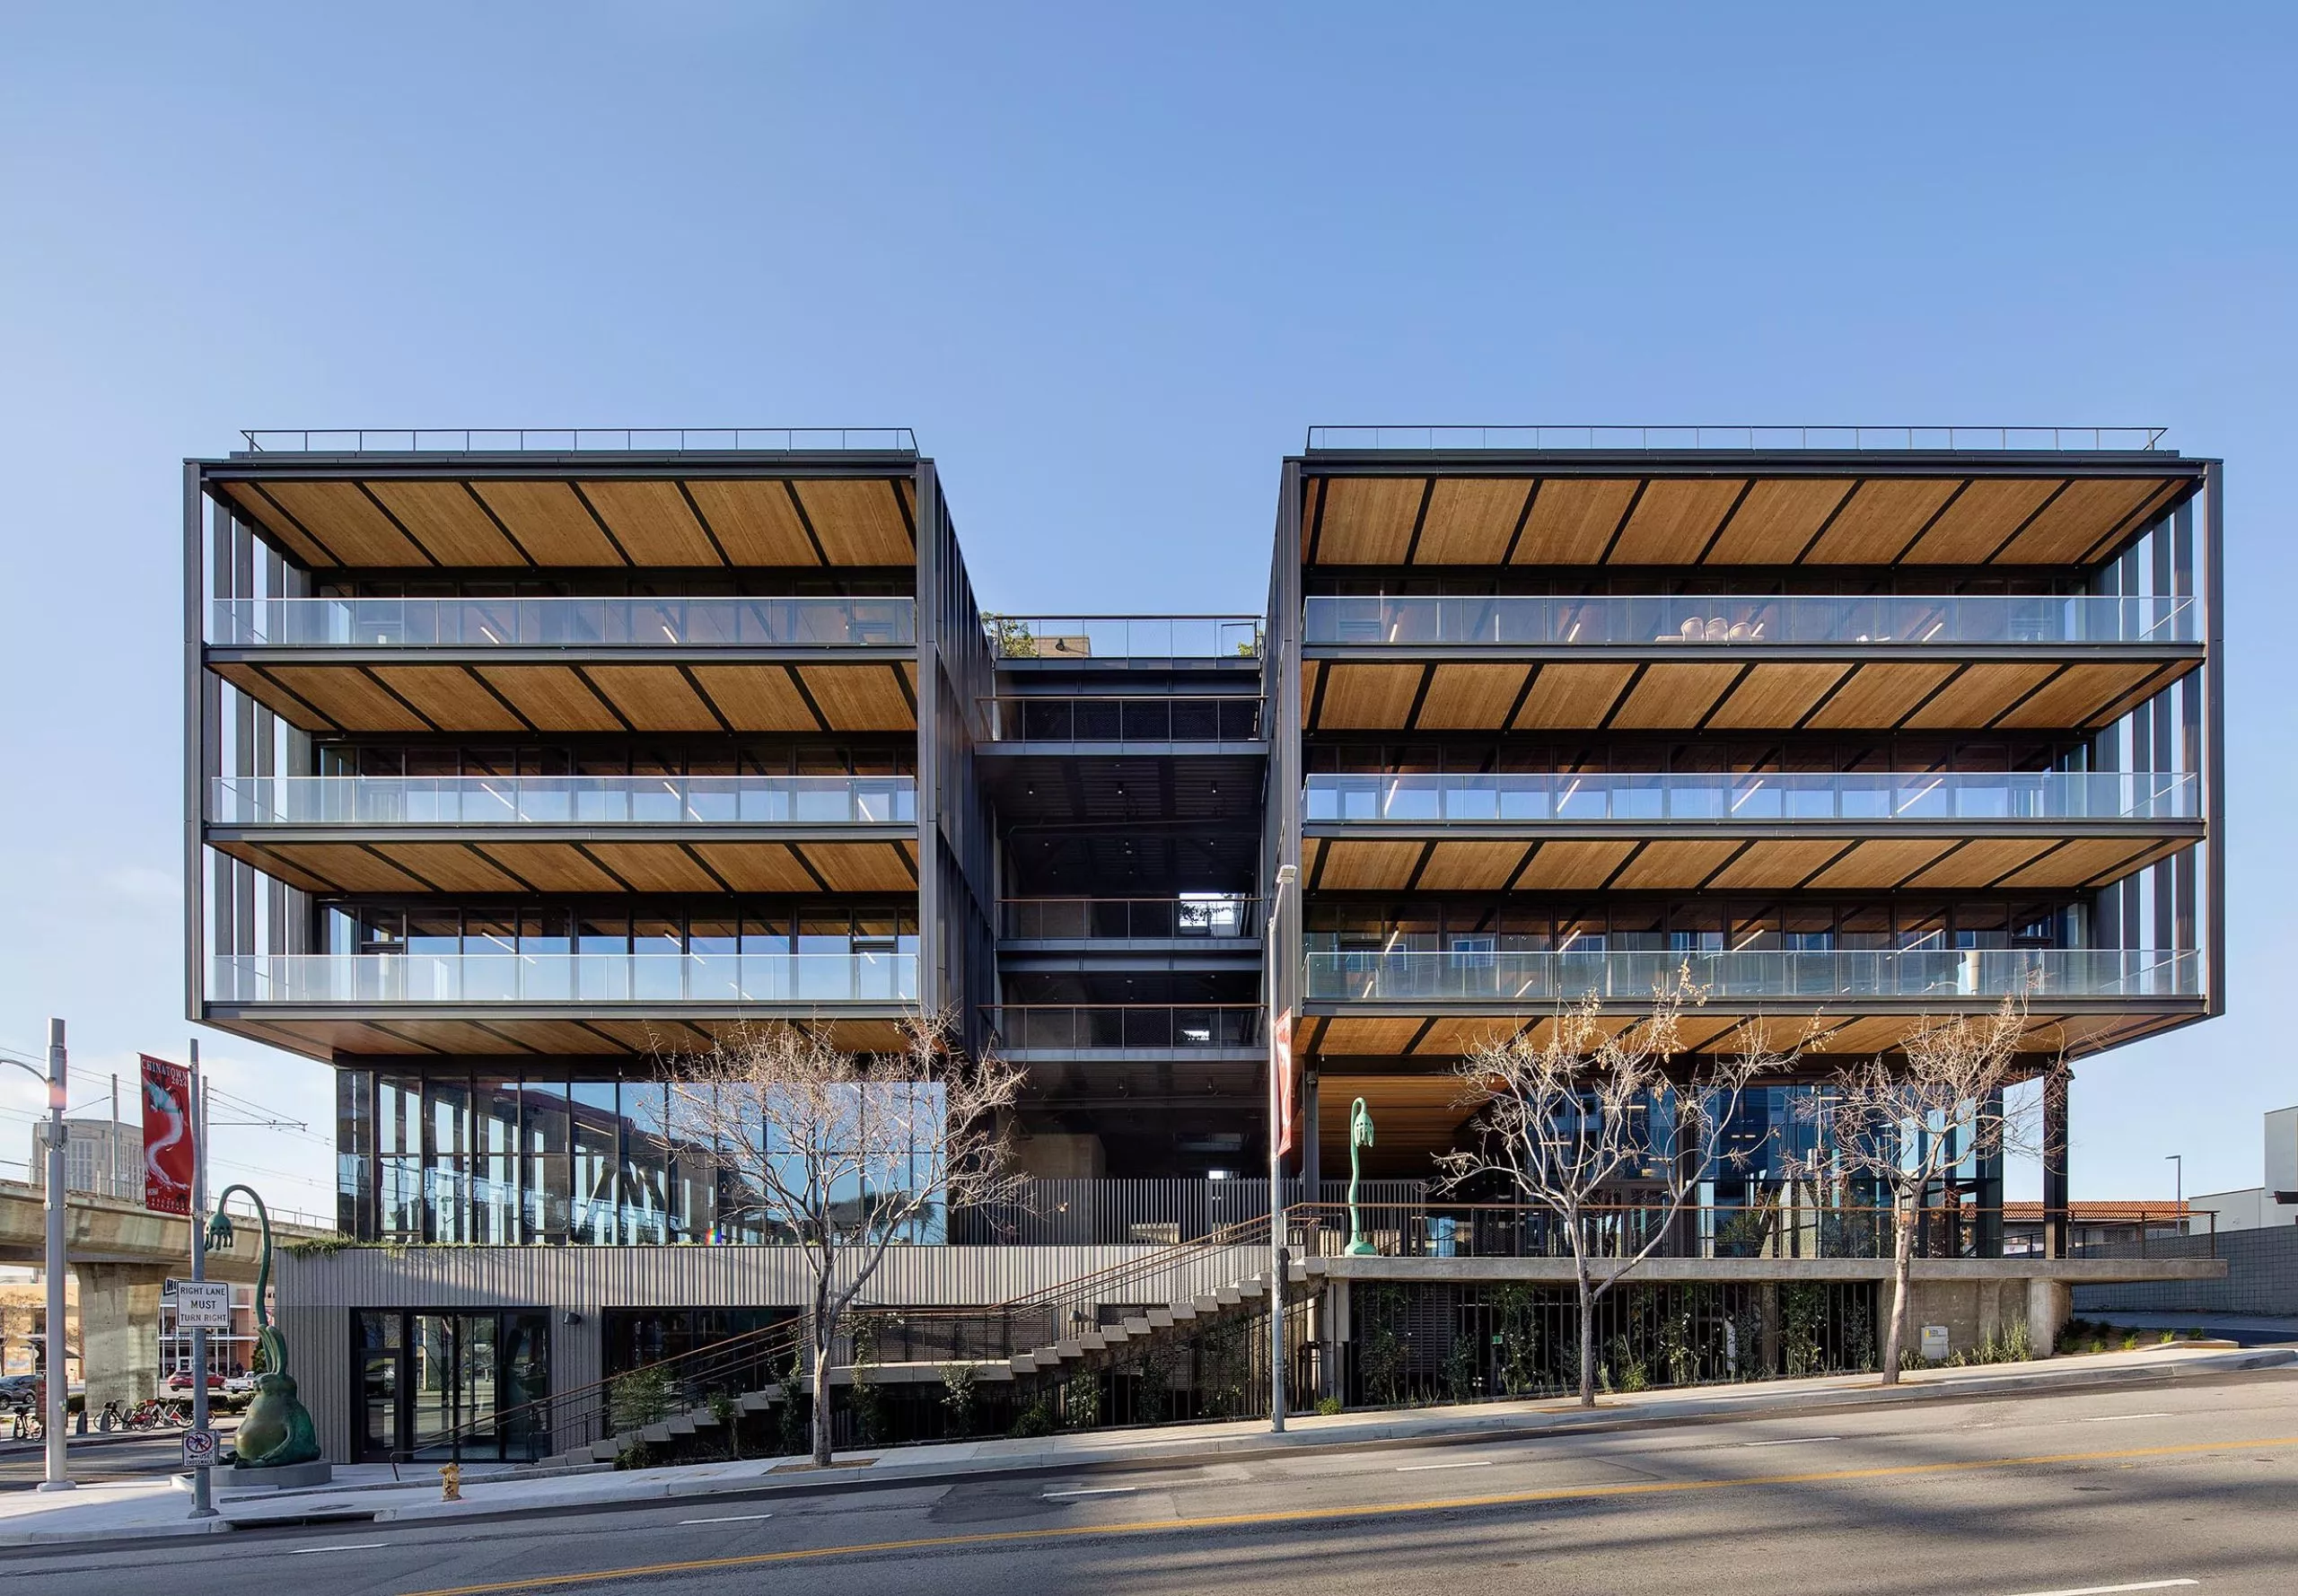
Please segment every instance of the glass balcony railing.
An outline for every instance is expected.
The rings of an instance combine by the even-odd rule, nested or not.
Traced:
[[[908,598],[542,597],[539,598],[327,598],[224,600],[212,602],[210,643],[219,645],[373,648],[583,646],[617,647],[887,647],[914,644],[914,602]]]
[[[1631,1004],[1646,1004],[1687,966],[1693,982],[1707,989],[1710,1004],[1772,999],[1885,998],[1990,1000],[2023,994],[2039,1002],[2059,997],[2193,997],[2201,993],[2199,955],[2194,951],[2060,949],[1683,951],[1481,951],[1456,949],[1446,951],[1311,951],[1304,955],[1307,996],[1313,1001],[1438,1001],[1493,1004],[1508,1008],[1580,1001],[1590,993]]]
[[[633,1003],[782,1004],[915,1002],[917,995],[917,954],[890,951],[845,953],[526,953],[240,954],[215,956],[210,960],[206,996],[213,1003],[302,1004]]]
[[[899,824],[915,822],[915,780],[909,776],[790,776],[753,775],[688,776],[576,776],[416,777],[373,776],[223,776],[213,781],[210,821],[221,825],[520,825]]]
[[[1485,824],[1623,821],[1737,823],[1786,821],[2191,820],[2200,815],[2198,781],[2192,773],[2012,772],[1452,774],[1320,775],[1305,783],[1304,818],[1312,822]]]
[[[1259,899],[1237,895],[1198,894],[1154,899],[1031,899],[1005,900],[1003,905],[1003,936],[1014,941],[1173,940],[1222,942],[1259,937],[1262,925]]]
[[[1250,742],[1260,740],[1260,700],[1258,696],[1234,695],[1193,697],[1006,697],[982,700],[986,738],[990,741],[1102,742]]]
[[[1259,616],[1137,616],[1024,617],[985,613],[981,618],[994,653],[1003,659],[1074,660],[1126,658],[1257,658],[1262,650],[1264,625]]]
[[[990,1009],[991,1024],[1005,1048],[1072,1049],[1130,1048],[1154,1050],[1252,1048],[1260,1045],[1265,1011],[1259,1004],[1102,1004],[1061,1005],[1005,1004]]]
[[[2199,637],[2199,610],[2191,597],[2012,596],[1652,596],[1311,597],[1305,601],[1304,640],[1307,644],[1360,646],[1741,645],[1796,646],[1855,645],[1924,645],[2193,643]]]

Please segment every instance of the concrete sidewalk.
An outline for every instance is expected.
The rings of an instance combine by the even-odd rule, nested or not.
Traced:
[[[1881,1388],[1871,1374],[1605,1397],[1593,1412],[1555,1399],[1295,1416],[1281,1437],[1259,1420],[941,1444],[842,1454],[829,1472],[786,1457],[618,1472],[604,1467],[544,1477],[516,1469],[467,1468],[460,1503],[441,1502],[435,1473],[393,1483],[387,1465],[338,1466],[335,1484],[303,1491],[219,1495],[219,1518],[190,1521],[187,1492],[175,1479],[92,1485],[67,1494],[18,1493],[0,1500],[0,1547],[112,1543],[313,1522],[415,1522],[655,1505],[667,1500],[837,1492],[947,1484],[969,1479],[1190,1465],[1276,1452],[1562,1434],[1758,1415],[1785,1416],[1843,1407],[2007,1393],[2046,1394],[2107,1384],[2298,1366],[2298,1351],[2183,1343],[2153,1348],[2024,1364],[1911,1372],[1898,1388]]]

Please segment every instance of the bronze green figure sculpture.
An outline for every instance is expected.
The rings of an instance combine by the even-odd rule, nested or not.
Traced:
[[[1348,1204],[1351,1236],[1344,1254],[1350,1256],[1375,1255],[1377,1249],[1366,1238],[1364,1232],[1358,1204],[1358,1192],[1360,1175],[1360,1148],[1374,1144],[1373,1126],[1365,1100],[1359,1096],[1353,1103],[1350,1125],[1350,1153],[1351,1173],[1348,1189]]]
[[[256,1359],[262,1372],[255,1377],[256,1392],[235,1434],[235,1461],[242,1467],[265,1468],[314,1461],[321,1457],[311,1416],[298,1399],[296,1383],[287,1371],[285,1337],[272,1321],[268,1297],[274,1242],[267,1210],[259,1194],[243,1184],[234,1184],[223,1191],[207,1228],[210,1244],[229,1245],[234,1232],[225,1207],[233,1192],[244,1193],[255,1206],[259,1223],[260,1253],[254,1306],[259,1327]]]

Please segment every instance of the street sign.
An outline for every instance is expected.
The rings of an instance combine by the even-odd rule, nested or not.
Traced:
[[[1950,1332],[1948,1327],[1940,1325],[1926,1325],[1921,1328],[1921,1354],[1925,1360],[1931,1362],[1943,1362],[1950,1355]]]
[[[210,1430],[189,1430],[182,1436],[182,1451],[183,1466],[189,1469],[210,1467],[215,1463],[218,1453],[218,1432]]]
[[[173,1301],[176,1328],[180,1330],[229,1330],[231,1327],[230,1285],[228,1282],[169,1279],[163,1290],[163,1299]]]

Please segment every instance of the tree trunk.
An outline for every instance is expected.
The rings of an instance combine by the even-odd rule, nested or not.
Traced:
[[[1594,1347],[1595,1344],[1593,1319],[1594,1294],[1587,1260],[1583,1257],[1575,1259],[1579,1309],[1579,1402],[1583,1408],[1596,1406]]]
[[[812,1327],[813,1361],[811,1385],[813,1406],[812,1418],[813,1461],[817,1467],[828,1468],[832,1460],[832,1416],[829,1377],[835,1335],[835,1318],[829,1311],[829,1293],[826,1288],[818,1291]]]
[[[1894,1213],[1897,1227],[1894,1253],[1893,1293],[1882,1356],[1881,1384],[1899,1384],[1905,1329],[1909,1302],[1912,1254],[1916,1211],[1903,1197],[1895,1204]]]

